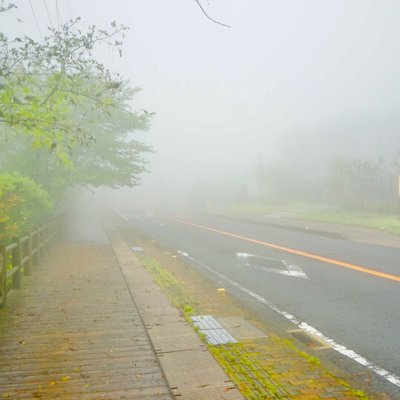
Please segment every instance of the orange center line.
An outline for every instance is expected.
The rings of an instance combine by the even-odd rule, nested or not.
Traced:
[[[354,270],[371,275],[390,280],[400,282],[400,276],[384,273],[376,270],[353,264],[329,258],[310,253],[271,243],[255,239],[229,232],[207,226],[201,225],[179,218],[167,218],[190,226],[191,226],[212,232],[238,239],[252,243],[279,250],[292,254],[299,255],[311,259],[320,261],[342,267]]]

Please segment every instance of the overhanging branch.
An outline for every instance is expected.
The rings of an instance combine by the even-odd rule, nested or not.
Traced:
[[[210,20],[215,23],[224,27],[230,28],[232,27],[228,25],[220,22],[214,19],[210,16],[209,15],[205,10],[202,5],[201,6],[200,0],[194,0],[197,4],[205,16]]]

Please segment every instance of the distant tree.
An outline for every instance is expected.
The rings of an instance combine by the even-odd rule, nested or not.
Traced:
[[[362,205],[364,212],[367,208],[368,198],[368,188],[372,186],[376,178],[382,173],[382,169],[379,163],[375,162],[371,160],[367,160],[353,159],[352,162],[353,171],[355,176],[361,184]]]
[[[281,162],[265,166],[259,163],[259,168],[256,168],[256,173],[259,189],[263,191],[263,195],[274,201],[287,201],[293,194],[295,178],[295,173],[291,166],[286,163]]]
[[[396,174],[400,174],[400,150],[398,150],[394,155],[393,157],[392,166]]]
[[[346,203],[349,184],[353,179],[354,175],[352,166],[351,162],[344,158],[337,156],[333,156],[328,162],[327,168],[328,176],[328,184],[331,192],[339,205],[343,205]]]
[[[253,170],[251,174],[254,178],[256,182],[258,187],[259,197],[260,199],[264,199],[266,194],[266,188],[268,180],[268,168],[263,164],[261,155],[259,155],[259,158],[257,163],[253,168]]]

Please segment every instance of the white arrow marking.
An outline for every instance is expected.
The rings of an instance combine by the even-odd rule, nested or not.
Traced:
[[[241,260],[243,266],[254,266],[258,270],[275,273],[287,276],[305,279],[310,279],[304,271],[298,265],[292,264],[285,260],[281,260],[273,259],[266,257],[257,256],[249,253],[237,253],[237,258]],[[285,269],[282,269],[257,265],[251,262],[251,258],[265,261],[280,262]]]
[[[247,294],[286,318],[301,329],[317,336],[332,345],[332,349],[374,372],[396,386],[400,387],[400,377],[377,365],[367,359],[366,358],[341,344],[337,343],[332,339],[326,336],[315,328],[305,322],[301,322],[292,314],[282,310],[263,297],[234,281],[207,265],[202,263],[189,255],[189,254],[178,250],[178,253],[204,269],[214,274],[234,287]]]

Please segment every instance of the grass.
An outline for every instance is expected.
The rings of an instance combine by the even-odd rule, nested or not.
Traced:
[[[164,290],[171,301],[183,314],[188,321],[191,316],[200,313],[199,306],[192,298],[189,293],[185,290],[184,283],[179,280],[163,267],[160,264],[157,260],[143,257],[141,260],[146,268],[160,287]]]
[[[239,205],[232,208],[225,213],[232,215],[246,215],[256,217],[261,215],[276,214],[282,217],[301,219],[309,221],[322,222],[371,228],[384,232],[400,235],[400,216],[393,211],[381,212],[364,211],[346,208],[329,208],[307,203],[285,203],[281,204],[273,203],[253,203],[251,204]]]
[[[289,214],[289,215],[297,209],[302,209],[307,208],[311,205],[304,203],[272,202],[268,203],[264,202],[253,202],[255,203],[239,204],[234,206],[230,208],[227,212],[230,214],[248,214],[252,215],[273,214]]]
[[[231,379],[239,389],[242,394],[248,399],[254,400],[271,399],[287,399],[289,396],[286,390],[268,376],[269,375],[261,370],[263,369],[240,342],[235,344],[229,344],[221,346],[209,346],[210,351]]]
[[[304,212],[299,212],[296,217],[307,220],[355,226],[361,226],[376,229],[385,232],[400,235],[400,221],[399,216],[393,213],[378,213],[341,209],[327,209],[323,210],[311,210]]]

